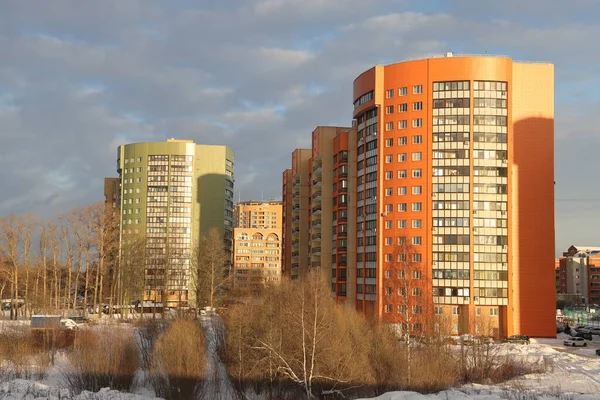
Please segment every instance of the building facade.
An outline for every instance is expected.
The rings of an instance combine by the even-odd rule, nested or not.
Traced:
[[[347,217],[349,208],[354,210],[349,195],[350,188],[351,166],[349,151],[349,144],[355,142],[355,130],[350,127],[318,126],[312,133],[312,149],[296,149],[292,155],[292,169],[284,171],[282,191],[284,222],[284,274],[292,279],[297,279],[302,273],[312,269],[322,269],[327,274],[331,273],[332,290],[336,293],[336,286],[340,284],[340,292],[346,297],[346,286],[345,269],[348,263],[348,231]],[[341,273],[336,271],[341,267]]]
[[[281,277],[282,265],[282,203],[278,201],[249,201],[247,202],[239,202],[234,209],[234,219],[235,223],[234,234],[233,264],[234,270],[234,290],[243,293],[258,293],[267,284],[279,283]]]
[[[556,293],[560,295],[567,295],[579,304],[592,305],[600,305],[600,247],[574,245],[569,248],[557,262],[556,275],[557,286],[556,287]]]
[[[497,336],[516,334],[544,337],[555,337],[555,285],[551,265],[554,258],[554,73],[552,64],[515,62],[507,57],[477,56],[454,56],[448,52],[447,56],[373,67],[354,80],[353,113],[356,136],[348,145],[348,174],[357,174],[348,180],[347,203],[355,202],[344,215],[346,228],[340,228],[340,208],[329,226],[321,218],[321,231],[338,232],[332,242],[357,252],[343,260],[332,248],[332,288],[337,298],[370,317],[393,323],[410,314],[422,321],[432,318],[446,319],[451,333],[476,333]],[[302,221],[315,221],[302,213],[304,207],[293,202],[295,193],[302,199],[310,190],[293,187],[292,196],[292,237],[305,231]],[[291,174],[292,183],[301,187],[307,178],[296,167]],[[293,256],[310,251],[311,247],[300,240],[300,248],[292,252],[292,277],[294,268]],[[397,286],[399,279],[414,285],[409,292]],[[348,229],[347,242],[340,242],[339,229]],[[406,328],[417,331],[423,327],[420,321]],[[284,179],[284,199],[289,190]],[[321,254],[326,243],[321,235]],[[411,308],[405,300],[414,297]],[[486,332],[479,330],[485,320]],[[408,274],[407,267],[416,269]]]
[[[137,143],[120,146],[118,150],[118,172],[120,176],[121,219],[120,223],[122,248],[134,240],[142,239],[145,247],[144,266],[144,300],[162,303],[168,307],[185,306],[194,302],[191,289],[190,260],[199,238],[214,227],[222,234],[227,247],[231,250],[233,234],[234,153],[226,146],[199,145],[190,140],[169,139],[165,142],[155,142]],[[127,259],[127,251],[122,254]]]

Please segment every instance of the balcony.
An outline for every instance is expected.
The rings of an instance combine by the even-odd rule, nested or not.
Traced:
[[[322,194],[322,193],[320,190],[315,192],[311,196],[314,201],[316,198],[320,198]]]
[[[313,160],[313,165],[312,169],[313,173],[321,173],[322,169],[322,160],[320,156],[319,156],[314,159]]]
[[[316,206],[311,209],[311,210],[313,214],[321,214],[322,209],[321,206]]]
[[[315,241],[321,241],[321,235],[319,234],[312,234],[311,237],[312,240]]]
[[[313,188],[316,188],[321,187],[321,180],[319,179],[313,179],[312,184],[313,184]]]
[[[293,182],[293,186],[296,187],[300,185],[300,178],[295,178]]]

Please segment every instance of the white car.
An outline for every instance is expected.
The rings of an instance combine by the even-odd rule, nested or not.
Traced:
[[[574,347],[581,346],[579,347],[584,347],[588,346],[584,338],[578,337],[571,337],[571,338],[564,340],[563,343],[566,346],[570,346]]]

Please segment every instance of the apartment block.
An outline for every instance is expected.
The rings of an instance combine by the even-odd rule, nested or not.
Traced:
[[[123,145],[118,148],[117,161],[120,178],[121,244],[125,249],[135,240],[143,239],[144,250],[145,284],[143,299],[163,304],[168,307],[186,306],[195,302],[191,288],[190,259],[200,237],[214,227],[222,234],[227,248],[231,250],[233,234],[234,155],[232,150],[225,146],[199,145],[190,140],[169,139],[165,142],[148,142]],[[125,264],[129,262],[127,250],[123,254]]]
[[[106,210],[107,215],[114,215],[119,212],[120,205],[120,179],[113,177],[108,177],[104,179],[105,212]]]
[[[345,127],[319,126],[311,133],[312,143],[311,149],[296,149],[292,155],[292,169],[283,173],[283,211],[285,216],[284,227],[284,270],[291,279],[297,279],[300,274],[311,269],[323,269],[328,275],[331,271],[332,290],[336,293],[338,286],[343,298],[347,296],[346,268],[348,263],[348,208],[352,206],[349,194],[350,165],[349,142],[355,139],[353,128]],[[289,262],[286,254],[290,254]],[[285,215],[291,210],[290,216]]]
[[[573,245],[569,248],[558,261],[559,266],[556,270],[556,278],[557,282],[556,293],[562,295],[569,295],[570,298],[575,298],[583,304],[590,305],[600,305],[600,247]]]
[[[249,201],[238,203],[234,210],[234,219],[235,223],[233,260],[234,274],[234,288],[238,291],[244,293],[258,293],[265,285],[279,282],[281,277],[282,255],[282,203],[278,201]]]
[[[375,269],[376,282],[370,290],[364,282],[363,293],[376,292],[376,300],[366,300],[365,313],[392,320],[394,311],[385,305],[387,277],[396,275],[391,257],[399,240],[408,240],[416,250],[412,257],[423,268],[420,276],[426,283],[424,296],[432,302],[422,308],[434,308],[437,314],[451,314],[455,333],[477,332],[479,316],[489,316],[493,335],[527,334],[531,336],[555,336],[554,277],[551,270],[554,248],[554,149],[553,68],[551,64],[514,62],[508,57],[474,56],[462,57],[448,53],[445,57],[425,59],[375,67],[361,74],[354,82],[354,115],[358,131],[357,206],[359,215],[375,219],[374,230],[366,222],[357,235],[369,243],[357,248],[358,268]]]
[[[413,318],[417,323],[401,323],[401,328],[417,332],[434,319],[448,321],[452,334],[470,333],[503,336],[518,334],[542,337],[555,337],[555,276],[551,269],[554,251],[554,69],[552,64],[515,62],[507,57],[477,56],[457,56],[449,52],[446,56],[373,67],[356,78],[353,85],[355,135],[348,133],[347,155],[340,153],[330,168],[347,173],[347,193],[332,193],[331,222],[326,220],[323,205],[327,195],[313,183],[321,168],[325,171],[325,156],[307,161],[312,169],[309,189],[304,188],[306,176],[293,166],[291,175],[284,173],[284,198],[289,199],[289,178],[293,184],[291,237],[304,233],[303,221],[310,221],[311,243],[307,245],[296,237],[296,250],[292,252],[291,277],[305,270],[294,271],[294,256],[302,264],[305,250],[317,264],[318,227],[321,233],[320,256],[327,241],[332,240],[332,289],[337,299],[369,317],[392,323]],[[306,216],[302,202],[293,203],[295,195],[302,199],[310,192],[310,215]],[[399,281],[412,285],[410,292],[397,287]],[[338,143],[330,157],[345,146]],[[479,331],[485,319],[486,332]]]

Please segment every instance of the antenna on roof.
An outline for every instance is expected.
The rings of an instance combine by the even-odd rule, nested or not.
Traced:
[[[242,202],[241,201],[241,191],[238,191],[238,203]]]

